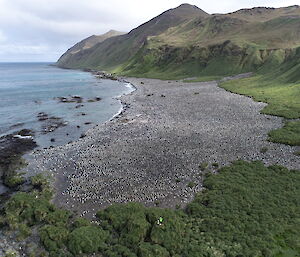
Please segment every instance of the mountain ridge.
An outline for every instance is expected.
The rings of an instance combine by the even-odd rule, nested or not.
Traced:
[[[88,64],[78,65],[78,61],[83,58],[89,59],[93,66],[97,64],[97,59],[101,61],[104,57],[107,59],[106,63],[101,66],[105,68],[117,66],[122,62],[128,61],[128,60],[133,54],[137,52],[137,48],[141,47],[148,36],[154,36],[173,26],[177,25],[186,20],[192,17],[205,16],[209,15],[200,9],[194,6],[186,4],[183,4],[175,8],[171,9],[164,12],[150,20],[133,29],[127,34],[108,39],[94,46],[94,50],[89,49],[89,51],[83,51],[77,56],[71,56],[70,60],[67,60],[60,58],[56,64],[60,67],[84,68],[84,66],[88,66]],[[111,45],[115,45],[115,53],[111,53]],[[92,52],[100,52],[94,56],[93,56]],[[102,49],[97,49],[98,46]]]
[[[294,6],[279,8],[258,7],[247,9],[243,9],[227,14],[209,14],[194,5],[183,4],[175,8],[166,11],[134,29],[127,34],[108,39],[88,49],[80,51],[64,62],[58,61],[57,65],[61,67],[76,68],[91,68],[105,70],[128,76],[141,76],[157,78],[174,78],[205,75],[232,75],[237,73],[271,69],[276,66],[283,64],[300,45],[300,6]]]
[[[83,50],[88,49],[96,45],[97,44],[102,42],[107,39],[112,37],[122,35],[127,33],[125,32],[121,32],[114,30],[109,30],[109,31],[103,34],[99,35],[92,35],[84,39],[77,43],[66,51],[60,58],[60,59],[62,62],[64,58],[69,58],[69,55],[73,55]]]

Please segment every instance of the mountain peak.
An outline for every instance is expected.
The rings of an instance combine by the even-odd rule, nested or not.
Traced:
[[[180,18],[188,19],[192,17],[206,17],[210,15],[204,11],[196,6],[186,3],[184,3],[175,8],[170,9],[161,14],[160,16],[163,15],[169,15],[174,16]]]
[[[175,8],[169,10],[170,12],[175,11],[184,12],[188,12],[193,14],[197,14],[195,13],[202,15],[200,14],[210,15],[195,5],[193,5],[186,3],[184,3]]]
[[[196,6],[197,5],[192,5],[187,3],[184,3],[180,5],[176,8],[192,8],[201,9]]]

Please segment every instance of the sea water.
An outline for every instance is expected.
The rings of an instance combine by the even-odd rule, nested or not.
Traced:
[[[69,142],[77,139],[88,129],[96,125],[107,121],[120,111],[122,107],[120,101],[115,97],[132,92],[133,88],[128,84],[122,82],[96,78],[95,76],[90,73],[77,70],[70,70],[57,68],[49,63],[0,63],[0,136],[18,132],[23,129],[29,129],[35,131],[34,138],[40,148],[65,144]],[[52,121],[59,120],[63,125],[51,132],[45,134],[45,127],[51,123],[51,120],[41,121],[38,119],[41,114],[45,114],[53,119]],[[64,97],[69,98],[72,96],[80,96],[82,99],[82,103],[64,103],[59,101],[59,97]],[[101,101],[91,102],[97,97],[101,98]]]

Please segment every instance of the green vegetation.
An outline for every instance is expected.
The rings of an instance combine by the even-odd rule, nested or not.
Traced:
[[[262,147],[260,150],[261,153],[266,153],[268,151],[268,147]]]
[[[17,255],[17,253],[16,252],[12,250],[8,250],[8,252],[7,250],[4,257],[16,257]]]
[[[300,19],[300,7],[271,9],[259,8],[245,10],[223,15],[210,15],[198,8],[187,4],[167,11],[147,22],[125,35],[110,38],[90,48],[72,52],[76,45],[59,59],[57,64],[62,67],[75,68],[90,68],[115,72],[120,75],[166,79],[175,79],[197,77],[193,80],[187,80],[187,82],[219,79],[223,76],[252,71],[262,70],[271,70],[285,62],[299,46],[300,40],[299,33],[295,33],[299,27]],[[292,59],[297,60],[296,55]]]
[[[33,190],[27,193],[21,192],[13,195],[3,208],[0,218],[0,223],[5,228],[19,231],[20,238],[30,236],[37,227],[42,244],[51,256],[79,256],[96,252],[105,257],[202,257],[206,256],[251,257],[255,256],[296,257],[300,252],[300,172],[277,166],[266,167],[260,162],[235,161],[232,165],[220,169],[218,174],[207,173],[203,181],[205,188],[185,210],[170,210],[158,208],[147,208],[134,202],[124,205],[116,204],[98,212],[95,224],[81,218],[74,217],[70,212],[58,209],[50,203],[51,191],[42,176],[31,179]],[[166,79],[180,79],[196,77],[183,82],[194,82],[220,79],[221,77],[250,71],[255,72],[253,77],[223,82],[220,87],[235,93],[251,96],[257,101],[268,103],[261,113],[292,119],[300,118],[300,47],[300,34],[295,32],[299,30],[300,18],[300,8],[296,6],[276,9],[255,8],[224,15],[208,15],[201,10],[189,5],[184,5],[168,11],[135,29],[126,35],[110,38],[86,50],[64,55],[58,62],[58,66],[73,68],[90,68],[115,72],[120,75]],[[294,145],[300,145],[300,121],[288,121],[283,128],[269,132],[269,141]],[[207,171],[209,164],[204,162],[198,166],[201,171]],[[19,184],[18,178],[12,178],[12,185]],[[268,148],[262,147],[261,153],[267,152]],[[191,188],[195,186],[193,181],[187,184]],[[218,169],[218,165],[213,163],[212,168]],[[179,177],[175,182],[180,183]]]
[[[264,167],[261,162],[257,162],[247,163],[243,161],[237,161],[233,165],[221,169],[219,175],[211,175],[204,180],[204,186],[208,189],[203,193],[198,195],[194,201],[188,207],[187,212],[194,219],[191,225],[193,238],[197,241],[199,246],[190,247],[190,256],[197,256],[196,253],[201,251],[201,247],[211,241],[211,251],[220,256],[226,252],[225,256],[297,256],[300,250],[299,231],[300,225],[299,218],[300,204],[299,191],[300,175],[298,171],[289,171],[285,168],[277,166]]]
[[[212,163],[212,167],[216,169],[219,167],[219,164],[215,162],[216,163]]]
[[[188,183],[187,186],[187,187],[192,188],[194,188],[197,184],[194,182],[192,181]]]
[[[64,245],[67,241],[69,232],[68,231],[65,227],[61,226],[47,225],[43,225],[39,232],[39,235],[42,243],[47,251],[49,251],[50,255],[54,256],[59,255],[62,250],[61,250],[64,246]]]
[[[200,164],[199,167],[201,171],[205,171],[208,167],[209,164],[206,162],[204,162]]]
[[[43,188],[47,187],[48,183],[48,181],[46,177],[41,174],[37,174],[37,175],[30,177],[30,179],[32,186],[39,189],[43,189]]]
[[[3,151],[4,156],[1,156],[0,161],[0,174],[2,174],[2,179],[4,184],[9,187],[11,188],[15,188],[24,183],[23,182],[22,174],[19,174],[15,171],[25,166],[26,165],[20,154],[10,154],[10,152],[5,153],[7,152]]]
[[[275,130],[269,132],[269,140],[276,143],[281,143],[285,144],[294,145],[300,146],[300,121],[296,121],[294,122],[287,122],[284,126],[283,128]]]
[[[5,181],[5,185],[11,188],[13,188],[17,187],[25,182],[24,178],[19,174],[17,174],[10,176],[6,177]]]
[[[133,30],[128,34],[110,38],[88,49],[84,49],[76,53],[73,53],[75,46],[64,54],[58,61],[57,63],[60,67],[79,68],[91,68],[101,70],[106,70],[111,72],[126,69],[122,65],[127,63],[127,61],[135,55],[143,45],[144,42],[147,37],[157,35],[167,30],[172,27],[184,22],[188,19],[192,19],[198,17],[207,17],[208,14],[199,9],[189,5],[181,5],[180,7],[166,12],[145,23]]]
[[[300,118],[300,81],[291,83],[287,82],[281,81],[278,75],[274,75],[272,78],[270,75],[257,75],[252,77],[238,80],[234,80],[225,82],[220,84],[221,87],[227,90],[232,92],[237,93],[244,95],[252,96],[255,101],[265,102],[269,104],[260,112],[265,114],[274,115],[283,117],[291,119],[296,118]]]
[[[176,210],[156,208],[147,208],[138,203],[120,204],[115,204],[97,213],[98,220],[95,224],[83,218],[77,218],[68,211],[56,208],[51,202],[51,196],[49,186],[44,184],[37,190],[34,186],[30,192],[19,192],[13,195],[6,203],[0,213],[0,227],[15,231],[23,231],[22,238],[38,235],[42,244],[51,256],[84,256],[84,254],[99,253],[105,257],[127,256],[132,257],[162,257],[181,256],[185,257],[218,256],[280,256],[284,257],[299,256],[300,248],[300,172],[286,169],[280,166],[265,167],[261,162],[254,162],[236,161],[232,165],[220,169],[218,174],[208,174],[204,180],[205,190],[197,195],[194,201],[184,210]],[[43,180],[39,175],[30,181]]]
[[[89,226],[85,226],[77,228],[72,231],[69,236],[68,244],[68,248],[72,254],[73,253],[76,256],[81,255],[79,254],[85,253],[89,254],[96,252],[100,252],[106,248],[105,241],[107,239],[108,233],[101,229],[101,228],[95,226],[87,225]]]

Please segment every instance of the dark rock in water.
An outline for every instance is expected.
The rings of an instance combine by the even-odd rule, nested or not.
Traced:
[[[81,134],[80,138],[83,138],[87,136],[85,134]]]
[[[67,123],[61,120],[57,120],[59,121],[53,121],[46,124],[42,126],[42,133],[45,134],[52,132],[61,127],[63,127],[67,125]]]
[[[87,103],[88,102],[97,102],[102,100],[102,98],[100,97],[96,97],[92,99],[88,99]]]
[[[50,119],[48,120],[61,120],[63,119],[58,117],[52,116],[48,118]]]
[[[61,102],[67,102],[68,99],[65,97],[59,97],[55,98],[57,99]]]
[[[80,128],[79,124],[78,126],[77,124],[77,128]]]
[[[59,102],[64,103],[82,103],[83,99],[81,96],[74,95],[76,96],[72,96],[68,98],[66,97],[56,97],[55,100],[56,98]]]
[[[15,169],[23,165],[22,159],[21,158],[23,154],[37,147],[37,145],[32,136],[34,132],[28,129],[23,129],[21,131],[1,137],[0,138],[0,184],[2,180],[5,183],[11,177],[15,175]],[[16,135],[21,136],[16,138]],[[27,138],[21,138],[25,136]]]
[[[24,137],[27,136],[33,136],[34,132],[32,130],[28,129],[23,129],[19,131],[18,134],[19,135]]]
[[[38,113],[37,117],[39,121],[43,121],[48,119],[48,114],[47,114],[43,112],[39,112],[41,113]]]
[[[52,116],[49,117],[49,115],[43,112],[39,112],[37,116],[39,121],[43,122],[42,129],[42,133],[45,134],[52,132],[57,129],[57,128],[62,127],[67,125],[67,123],[62,120],[63,119],[58,117]]]
[[[92,124],[92,122],[86,122],[83,124],[88,125]]]
[[[50,142],[51,140],[51,142],[55,142],[55,138],[51,138]]]
[[[103,71],[96,71],[92,72],[94,76],[100,79],[107,79],[114,80],[118,80],[118,79],[115,75],[108,73],[107,73]]]
[[[80,108],[84,106],[83,104],[79,104],[81,105],[76,105],[75,107],[76,109]]]

